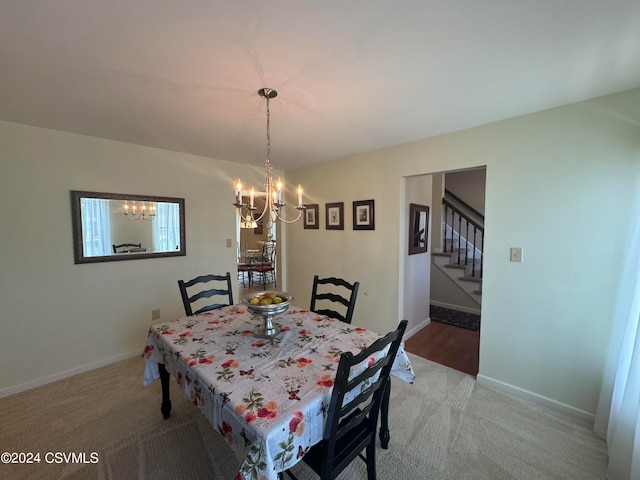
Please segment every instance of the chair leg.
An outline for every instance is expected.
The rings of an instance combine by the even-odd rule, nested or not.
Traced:
[[[367,480],[376,480],[376,472],[375,449],[375,436],[373,440],[366,448],[366,453],[367,475]]]
[[[389,379],[385,382],[381,405],[380,416],[380,427],[379,436],[381,443],[382,449],[387,449],[390,441],[390,436],[388,424],[388,417],[390,397],[391,380]]]

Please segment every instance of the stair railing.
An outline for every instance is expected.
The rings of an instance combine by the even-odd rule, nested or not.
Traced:
[[[479,277],[482,278],[483,268],[482,269],[483,258],[484,228],[482,224],[471,217],[464,209],[478,217],[483,222],[484,216],[456,196],[447,190],[446,191],[447,197],[443,197],[445,227],[443,234],[443,251],[447,253],[447,240],[450,239],[450,253],[454,253],[454,238],[456,235],[458,240],[457,259],[457,264],[467,266],[471,260],[471,276],[475,278],[477,260],[479,260]],[[464,259],[462,256],[462,239],[464,242]],[[448,231],[452,235],[448,239]],[[469,241],[471,235],[472,242]],[[448,199],[451,198],[454,202]]]

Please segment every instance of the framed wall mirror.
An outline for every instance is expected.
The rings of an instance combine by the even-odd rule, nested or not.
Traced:
[[[185,200],[180,198],[79,191],[71,191],[71,202],[74,260],[74,264],[181,256],[186,256],[185,241]]]
[[[425,205],[416,204],[410,203],[409,230],[409,246],[408,253],[409,255],[427,252],[428,228],[429,214],[429,207]]]

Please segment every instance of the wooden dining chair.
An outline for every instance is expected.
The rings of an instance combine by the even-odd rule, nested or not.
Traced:
[[[322,480],[334,480],[357,456],[366,462],[368,480],[376,480],[375,454],[376,448],[376,432],[379,414],[385,388],[390,380],[390,372],[407,325],[407,320],[402,320],[396,330],[389,333],[355,355],[348,351],[341,355],[337,370],[324,428],[322,441],[312,447],[302,458],[303,462],[310,466]],[[384,351],[382,358],[369,365],[369,359],[380,355]],[[289,470],[285,471],[293,480],[297,480],[296,476]],[[361,454],[366,448],[366,455]]]
[[[249,287],[251,285],[250,276],[250,264],[246,262],[240,262],[240,260],[237,264],[238,283],[242,282],[243,287],[248,283]]]
[[[266,241],[263,245],[262,254],[259,261],[250,262],[250,285],[256,282],[261,283],[264,289],[269,284],[273,284],[275,289],[277,287],[276,272],[276,241]]]
[[[120,244],[118,245],[112,244],[113,251],[114,255],[116,253],[127,253],[133,251],[138,251],[142,250],[141,243],[123,243],[125,244]]]
[[[310,310],[317,313],[342,321],[346,323],[351,323],[359,287],[359,281],[352,284],[343,279],[332,277],[320,279],[316,274],[314,278],[311,299]],[[319,291],[318,285],[326,285],[330,285],[329,289],[333,289],[332,293],[324,290]],[[316,305],[318,301],[323,301],[317,308]],[[335,303],[346,307],[346,311]],[[344,313],[337,311],[336,308],[340,308]],[[331,308],[321,308],[326,305]],[[332,303],[326,304],[327,301]]]
[[[231,280],[230,271],[223,275],[219,275],[211,274],[199,276],[189,281],[178,280],[179,287],[186,315],[188,316],[195,315],[229,305],[233,305],[233,295],[231,287]],[[217,296],[226,296],[228,303],[220,303],[216,302],[205,305],[193,311],[194,305],[197,301],[200,306],[202,304],[201,300]],[[193,296],[188,292],[199,289]]]

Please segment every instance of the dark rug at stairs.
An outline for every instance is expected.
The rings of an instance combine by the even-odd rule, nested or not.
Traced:
[[[430,318],[434,321],[475,331],[479,329],[480,325],[480,315],[473,314],[431,305],[430,308]]]

